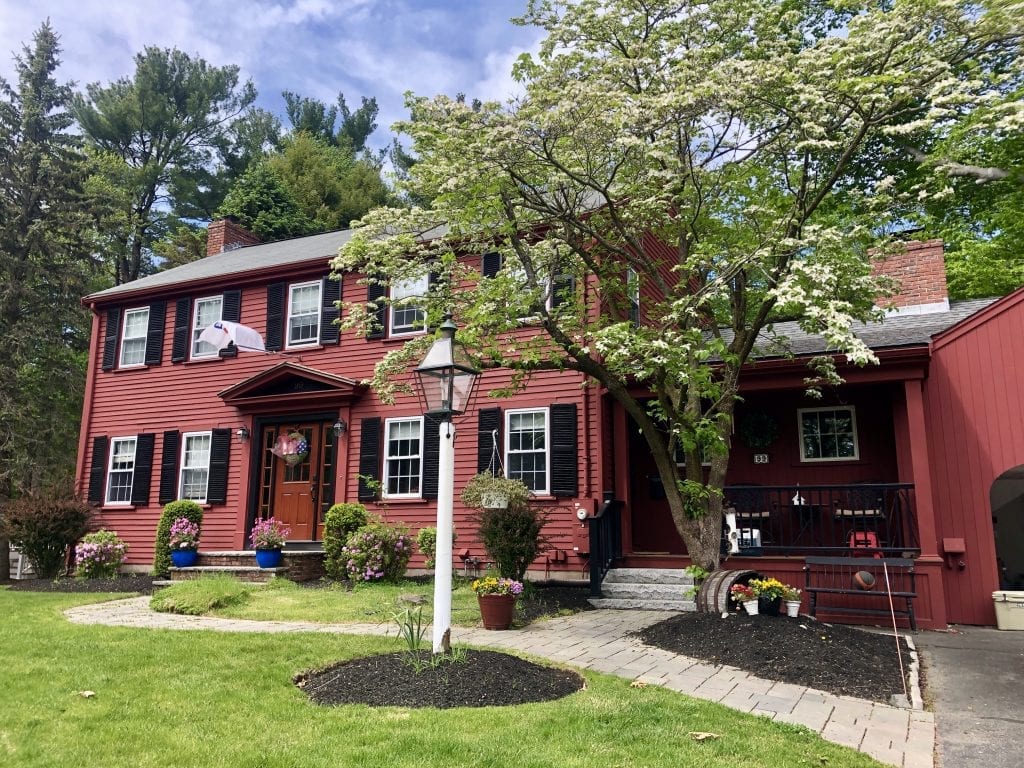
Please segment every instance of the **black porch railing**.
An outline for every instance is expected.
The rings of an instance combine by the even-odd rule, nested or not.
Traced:
[[[920,545],[912,502],[913,485],[902,483],[860,483],[844,485],[808,485],[774,486],[739,485],[724,487],[726,512],[734,512],[739,533],[740,555],[799,555],[862,550],[900,557],[914,557],[920,552]]]
[[[590,592],[593,597],[601,597],[601,583],[614,562],[622,557],[622,538],[621,511],[624,505],[622,501],[611,498],[610,494],[606,494],[605,502],[595,517],[589,520],[589,531],[590,553],[589,557],[590,573]]]

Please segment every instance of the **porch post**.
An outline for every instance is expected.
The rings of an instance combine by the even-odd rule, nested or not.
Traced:
[[[622,553],[627,554],[633,551],[632,538],[633,490],[630,486],[629,455],[630,438],[628,428],[628,416],[622,404],[612,399],[612,422],[615,481],[615,498],[622,500],[625,506],[625,512],[621,517]]]

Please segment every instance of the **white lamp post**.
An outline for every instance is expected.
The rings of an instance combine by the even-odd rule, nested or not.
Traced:
[[[455,428],[452,422],[454,416],[464,413],[469,404],[479,373],[471,364],[463,349],[455,344],[454,337],[457,327],[447,314],[440,328],[440,334],[415,372],[419,384],[418,391],[426,417],[439,420],[439,468],[437,510],[437,527],[433,627],[433,650],[434,654],[444,652],[451,621],[453,510],[455,458],[454,453]]]

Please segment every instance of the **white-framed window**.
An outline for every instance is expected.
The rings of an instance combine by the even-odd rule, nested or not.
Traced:
[[[548,495],[550,487],[550,421],[548,408],[506,410],[505,419],[505,462],[507,477],[520,480],[534,493],[540,495]]]
[[[105,502],[112,505],[117,504],[130,504],[134,476],[136,445],[136,436],[112,438],[108,466]]]
[[[429,277],[425,275],[420,278],[403,281],[396,281],[391,285],[390,332],[392,336],[424,332],[426,328],[426,313],[419,300],[426,296],[429,288]]]
[[[798,419],[801,461],[808,462],[859,460],[859,453],[855,409],[851,406],[833,406],[798,410]]]
[[[126,310],[124,314],[120,355],[120,367],[126,367],[143,365],[145,361],[149,314],[149,307]]]
[[[518,262],[506,261],[502,268],[512,280],[519,284],[524,292],[528,291],[530,287],[527,275],[522,265]],[[538,280],[538,286],[541,292],[545,309],[549,311],[553,308],[553,293],[550,289],[550,280],[545,277]],[[539,314],[531,314],[517,318],[520,323],[535,322],[539,320]]]
[[[202,503],[206,502],[209,474],[209,468],[212,437],[212,432],[203,432],[199,433],[185,433],[183,437],[179,484],[179,499],[187,499]]]
[[[321,285],[320,281],[289,285],[289,294],[287,330],[287,348],[305,346],[319,343],[319,336],[321,301]]]
[[[629,303],[629,316],[630,320],[634,326],[640,326],[640,281],[638,271],[628,266],[626,278],[627,282],[626,286]]]
[[[199,339],[200,334],[209,326],[222,319],[223,297],[218,295],[196,299],[193,308],[191,359],[199,359],[215,357],[219,354],[217,348],[205,341]]]
[[[686,467],[686,458],[684,449],[681,442],[677,442],[675,448],[675,460],[678,467]],[[711,464],[711,452],[708,446],[704,445],[700,447],[701,465],[708,468]]]
[[[423,417],[387,419],[385,423],[384,494],[387,498],[406,497],[419,497],[421,492],[423,427]]]

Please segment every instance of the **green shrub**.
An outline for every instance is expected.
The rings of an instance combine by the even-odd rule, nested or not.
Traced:
[[[178,582],[157,592],[150,600],[151,608],[156,611],[189,615],[204,615],[216,609],[239,604],[247,600],[253,588],[228,575],[210,575],[196,579]]]
[[[85,535],[75,549],[76,576],[83,578],[114,578],[118,576],[120,568],[126,558],[128,545],[117,536],[116,532],[103,530]]]
[[[528,505],[510,504],[507,509],[484,509],[477,513],[480,537],[484,547],[501,577],[522,582],[527,569],[536,557],[545,541],[541,533],[547,518],[541,511]]]
[[[164,506],[157,528],[154,553],[153,575],[163,579],[169,576],[171,564],[169,543],[171,526],[177,518],[183,517],[201,527],[203,515],[202,507],[193,500],[178,500],[169,503]]]
[[[431,569],[436,567],[436,551],[437,531],[436,527],[423,527],[419,532],[416,539],[417,547],[421,554],[425,556],[425,567]],[[457,534],[453,528],[452,535],[453,545],[457,538]]]
[[[91,517],[91,510],[87,504],[75,498],[69,498],[56,491],[46,491],[35,494],[30,494],[6,503],[0,516],[5,534],[27,557],[36,573],[42,578],[54,579],[59,575],[64,565],[68,548],[86,533]]]
[[[405,528],[390,526],[383,522],[377,521],[362,527],[351,535],[342,551],[348,575],[351,581],[397,581],[404,576],[412,551],[412,542]]]
[[[324,567],[326,576],[331,579],[342,580],[347,578],[347,557],[343,551],[350,535],[369,523],[369,516],[364,505],[355,503],[340,503],[332,506],[325,515],[324,524],[323,545],[325,556]]]

